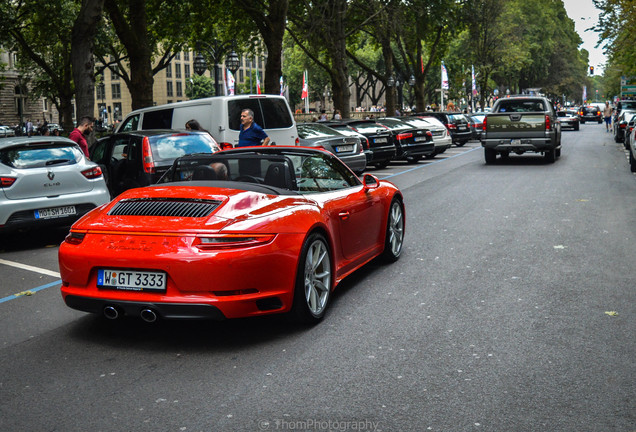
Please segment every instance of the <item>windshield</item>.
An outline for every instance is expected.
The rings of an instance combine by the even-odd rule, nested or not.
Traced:
[[[163,135],[153,136],[149,137],[150,144],[155,161],[169,160],[171,161],[186,154],[203,153],[215,153],[218,149],[214,140],[206,133],[193,133],[191,134],[183,134]]]
[[[74,164],[80,161],[82,157],[82,152],[76,145],[63,143],[53,143],[39,146],[28,145],[23,146],[11,147],[0,150],[0,163],[14,168],[21,169],[36,168],[54,165],[69,165]]]
[[[298,124],[297,127],[300,138],[306,139],[313,138],[323,138],[328,137],[339,136],[344,135],[337,131],[324,125],[314,123],[310,124]]]

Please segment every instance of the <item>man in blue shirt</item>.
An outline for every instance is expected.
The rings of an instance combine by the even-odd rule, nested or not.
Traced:
[[[241,127],[239,135],[239,141],[237,147],[256,146],[264,145],[265,146],[269,145],[270,139],[261,127],[253,121],[254,114],[252,110],[248,109],[244,109],[241,113]]]

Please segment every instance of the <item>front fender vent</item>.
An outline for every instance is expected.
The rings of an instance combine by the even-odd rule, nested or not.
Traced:
[[[109,212],[108,215],[121,216],[154,216],[177,217],[208,217],[221,203],[221,201],[215,200],[179,199],[157,198],[142,198],[138,199],[127,199],[119,201]]]

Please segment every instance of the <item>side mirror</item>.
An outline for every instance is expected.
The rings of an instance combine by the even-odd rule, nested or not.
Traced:
[[[376,177],[370,174],[365,174],[363,178],[363,184],[365,188],[365,190],[369,190],[373,189],[378,188],[380,184],[380,180]]]

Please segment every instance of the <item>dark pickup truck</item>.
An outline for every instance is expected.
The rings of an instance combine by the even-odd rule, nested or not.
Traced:
[[[484,118],[481,143],[484,148],[485,160],[487,164],[495,162],[498,153],[503,157],[508,157],[510,153],[522,154],[526,152],[534,152],[543,154],[547,162],[552,163],[561,155],[561,127],[551,103],[547,98],[534,96],[516,96],[497,100],[492,109]]]

